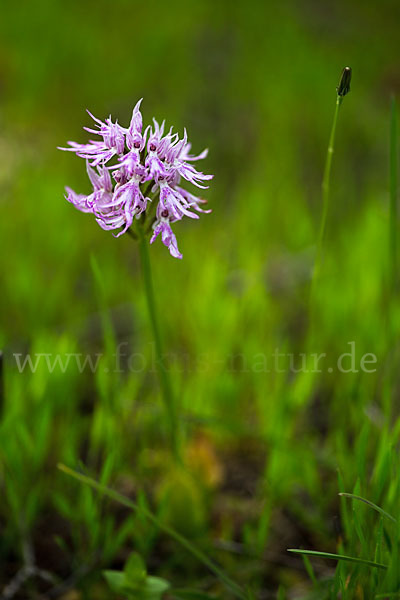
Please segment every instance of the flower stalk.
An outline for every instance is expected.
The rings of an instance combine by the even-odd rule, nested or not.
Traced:
[[[390,216],[389,247],[390,265],[392,289],[396,289],[397,269],[397,230],[398,226],[397,195],[397,186],[398,182],[397,169],[398,152],[397,145],[397,111],[395,98],[392,98],[391,107],[390,142]]]
[[[327,219],[329,211],[330,191],[330,183],[333,153],[334,153],[335,141],[339,110],[344,97],[350,90],[350,84],[352,71],[350,67],[344,67],[337,90],[334,116],[332,124],[326,158],[323,178],[322,183],[322,215],[318,234],[316,254],[312,278],[311,287],[310,303],[313,304],[315,297],[316,284],[319,277],[321,267],[323,250],[323,245],[326,228]]]
[[[142,223],[138,222],[136,228],[146,300],[149,317],[155,345],[157,371],[168,423],[168,427],[171,447],[174,456],[177,460],[179,456],[179,427],[177,419],[173,393],[168,370],[165,360],[162,343],[156,306],[148,243]]]
[[[314,280],[318,278],[322,257],[322,249],[325,232],[328,213],[329,209],[330,191],[330,180],[332,163],[332,159],[334,151],[334,147],[337,123],[339,111],[342,101],[342,97],[337,94],[334,117],[331,130],[325,165],[322,186],[322,205],[323,203],[322,216],[318,234],[316,259],[314,269]]]

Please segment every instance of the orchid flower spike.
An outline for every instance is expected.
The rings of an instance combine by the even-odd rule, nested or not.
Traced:
[[[198,188],[206,188],[205,183],[214,177],[196,170],[192,163],[206,157],[207,149],[196,156],[190,155],[191,145],[188,141],[186,129],[181,140],[172,127],[165,133],[165,120],[160,124],[156,120],[143,131],[143,120],[140,108],[142,102],[141,98],[134,107],[129,127],[125,128],[108,118],[104,122],[89,113],[95,124],[95,128],[83,128],[101,139],[82,144],[68,141],[69,147],[59,149],[69,151],[86,160],[87,172],[93,190],[88,194],[78,194],[66,187],[66,199],[82,212],[92,213],[100,226],[105,230],[113,230],[116,238],[127,232],[136,219],[148,220],[154,232],[150,240],[152,244],[161,233],[161,240],[174,258],[182,258],[171,225],[186,216],[197,220],[200,213],[212,212],[201,208],[206,201],[180,186],[182,178]],[[153,197],[148,196],[149,189]]]

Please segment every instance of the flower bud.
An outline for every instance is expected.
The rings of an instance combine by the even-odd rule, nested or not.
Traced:
[[[350,92],[350,85],[352,74],[352,69],[349,67],[345,67],[342,72],[338,87],[337,88],[336,87],[338,96],[344,97],[344,96]]]

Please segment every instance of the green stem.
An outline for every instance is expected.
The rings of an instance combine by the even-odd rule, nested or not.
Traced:
[[[337,95],[334,117],[332,125],[326,159],[322,185],[322,194],[323,208],[321,221],[318,235],[316,255],[311,286],[311,304],[314,299],[316,285],[319,275],[321,267],[323,244],[329,207],[330,187],[330,180],[333,152],[334,154],[334,148],[336,129],[340,105],[344,97]]]
[[[148,240],[145,235],[142,224],[138,223],[137,229],[142,270],[148,311],[154,339],[156,355],[157,370],[167,416],[170,439],[172,450],[175,458],[179,458],[178,427],[174,399],[168,369],[166,365],[162,347],[162,343],[155,300],[151,269]]]
[[[395,99],[393,97],[391,107],[390,147],[390,222],[389,245],[389,250],[391,270],[391,279],[393,290],[396,285],[397,257],[397,126],[396,103]]]

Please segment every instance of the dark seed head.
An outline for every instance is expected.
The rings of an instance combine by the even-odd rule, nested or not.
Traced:
[[[337,92],[338,96],[344,97],[346,94],[350,92],[350,84],[352,76],[352,69],[349,67],[345,67],[342,72],[338,87],[337,88]]]

